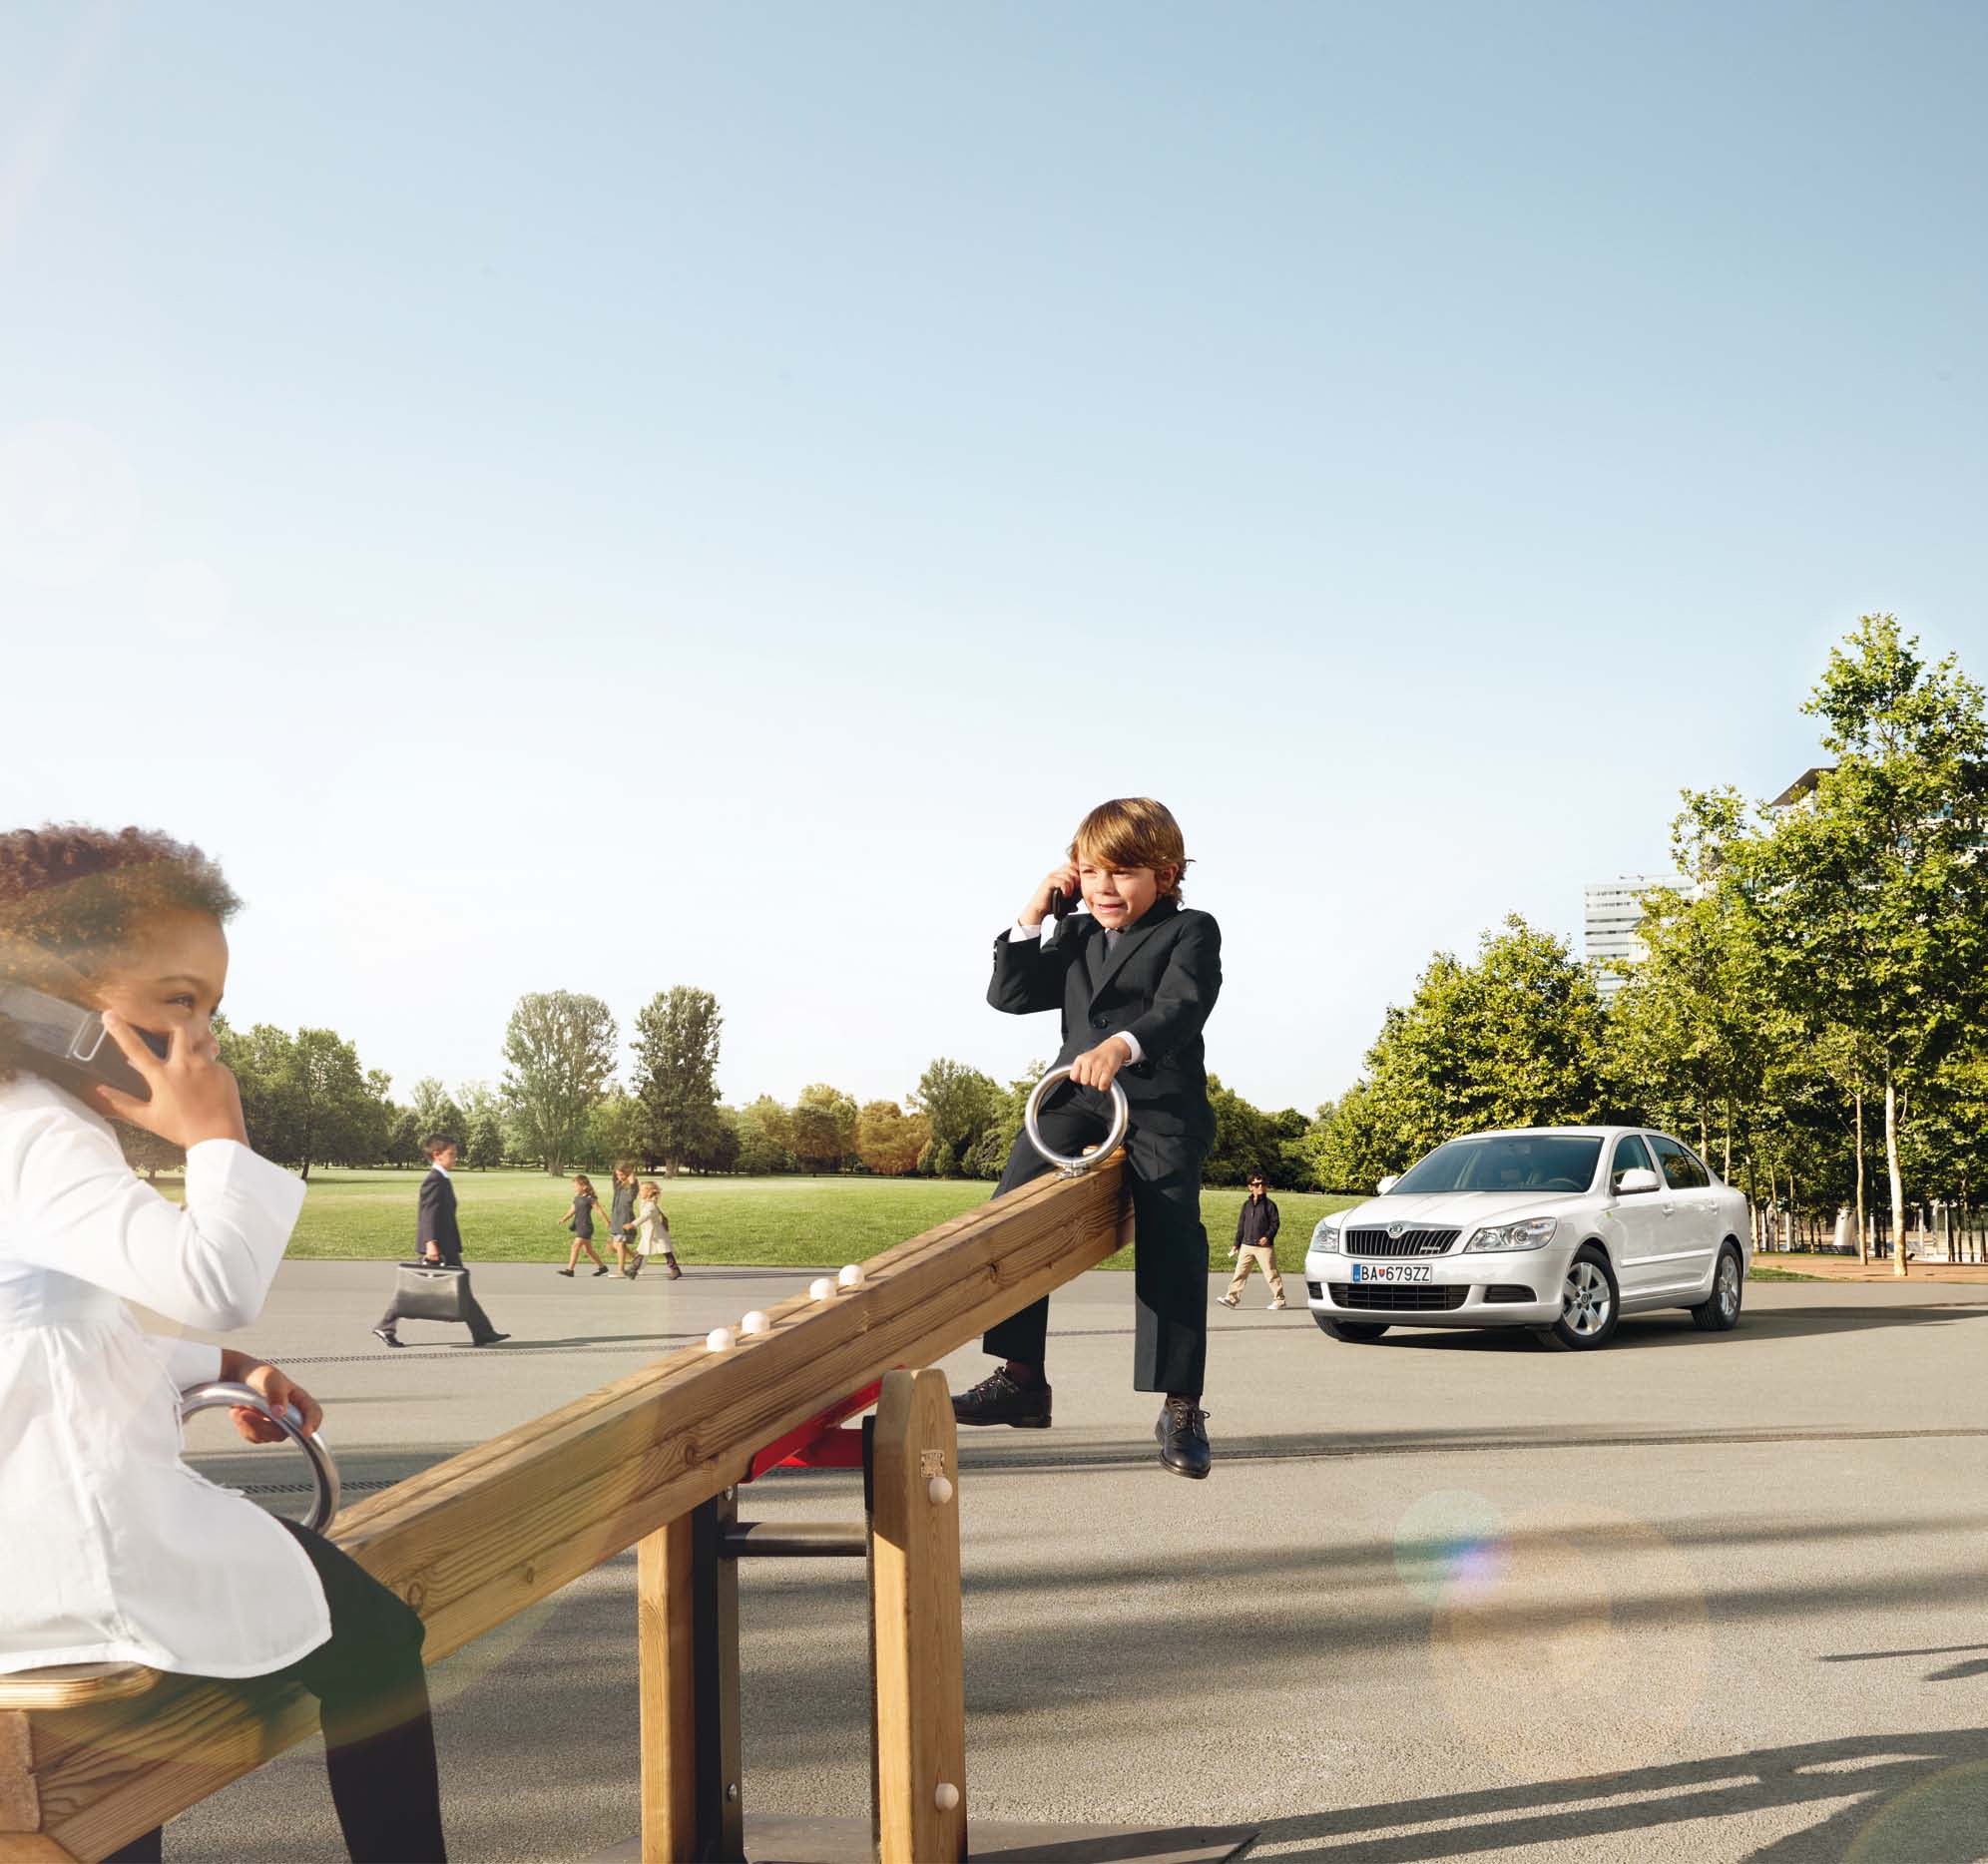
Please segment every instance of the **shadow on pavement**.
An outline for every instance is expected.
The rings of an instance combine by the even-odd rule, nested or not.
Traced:
[[[1690,1822],[1856,1798],[1821,1821],[1747,1853],[1748,1864],[1817,1864],[1854,1855],[1859,1864],[1928,1864],[1977,1856],[1988,1802],[1988,1728],[1815,1742],[1598,1776],[1412,1799],[1264,1821],[1259,1845],[1322,1840],[1312,1848],[1280,1855],[1343,1864],[1408,1864],[1539,1844],[1623,1836]],[[1405,1833],[1400,1827],[1440,1823],[1448,1829]]]
[[[1988,1437],[1988,1427],[1965,1426],[1892,1429],[1816,1426],[1738,1426],[1726,1429],[1674,1430],[1564,1426],[1267,1433],[1228,1436],[1211,1426],[1217,1476],[1226,1464],[1366,1459],[1375,1457],[1566,1452],[1674,1447],[1770,1445],[1915,1440],[1967,1440]],[[1040,1474],[1057,1470],[1077,1474],[1158,1467],[1148,1441],[1039,1443],[1043,1433],[1019,1433],[1036,1441],[1017,1443],[1015,1432],[961,1431],[961,1468],[978,1480],[1010,1473]]]
[[[1988,1317],[1988,1305],[1926,1303],[1902,1306],[1841,1308],[1776,1308],[1764,1313],[1744,1313],[1736,1330],[1712,1336],[1701,1332],[1683,1309],[1624,1316],[1612,1341],[1602,1350],[1609,1353],[1697,1345],[1723,1351],[1735,1343],[1771,1341],[1902,1326],[1960,1322]],[[1528,1329],[1517,1327],[1470,1329],[1416,1328],[1411,1320],[1389,1323],[1392,1330],[1381,1340],[1363,1344],[1358,1350],[1416,1349],[1471,1352],[1539,1350]]]
[[[1975,1643],[1912,1649],[1884,1650],[1823,1655],[1817,1660],[1834,1663],[1882,1660],[1967,1653],[1973,1651],[1988,1651],[1988,1644]],[[1978,1658],[1929,1672],[1923,1681],[1948,1681],[1965,1679],[1988,1673],[1988,1658]]]

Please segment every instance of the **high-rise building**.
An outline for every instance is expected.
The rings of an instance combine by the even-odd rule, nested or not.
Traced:
[[[1584,950],[1587,960],[1598,967],[1598,984],[1605,999],[1612,999],[1626,981],[1627,970],[1647,954],[1637,934],[1644,913],[1643,898],[1652,888],[1678,884],[1675,877],[1627,876],[1585,887]]]

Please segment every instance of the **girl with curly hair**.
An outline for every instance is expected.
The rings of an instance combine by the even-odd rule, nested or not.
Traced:
[[[0,1588],[0,1671],[114,1661],[232,1681],[248,1693],[296,1682],[319,1697],[332,1793],[351,1858],[373,1864],[445,1858],[418,1615],[331,1543],[192,1474],[182,1462],[176,1392],[218,1377],[240,1380],[316,1428],[320,1405],[278,1369],[251,1354],[148,1333],[134,1303],[185,1327],[228,1332],[259,1314],[305,1194],[299,1179],[249,1150],[236,1079],[220,1064],[213,1024],[230,962],[224,923],[240,905],[217,865],[198,849],[145,830],[67,826],[0,833],[0,1548],[6,1549],[6,1585]],[[6,1010],[27,1001],[13,985],[94,1010],[146,1093],[111,1088],[30,1042]],[[184,1208],[142,1183],[126,1165],[110,1120],[126,1120],[187,1152]],[[155,1830],[113,1855],[117,1860],[158,1860],[163,1837]],[[281,1436],[260,1414],[237,1410],[236,1425],[251,1441]]]

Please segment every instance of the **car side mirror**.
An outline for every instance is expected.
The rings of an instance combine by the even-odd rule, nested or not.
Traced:
[[[1377,1194],[1386,1194],[1399,1180],[1398,1174],[1390,1174],[1382,1176],[1376,1186]]]
[[[1656,1191],[1660,1188],[1660,1180],[1656,1171],[1647,1167],[1632,1167],[1619,1174],[1616,1187],[1618,1194],[1632,1194]]]

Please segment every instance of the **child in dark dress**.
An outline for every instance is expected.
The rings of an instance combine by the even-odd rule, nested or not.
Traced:
[[[594,1214],[601,1204],[588,1175],[576,1174],[573,1180],[575,1195],[564,1223],[574,1233],[568,1264],[556,1272],[569,1278],[573,1275],[582,1249],[595,1263],[595,1275],[602,1275],[609,1272],[606,1264],[594,1248],[592,1243]]]

